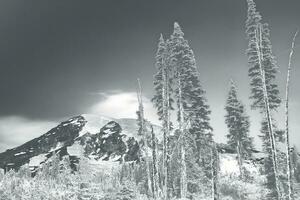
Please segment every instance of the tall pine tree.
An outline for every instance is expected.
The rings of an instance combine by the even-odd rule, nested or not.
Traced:
[[[184,34],[179,24],[175,22],[173,34],[171,36],[167,41],[167,46],[170,56],[170,64],[173,69],[174,79],[181,84],[174,84],[177,88],[174,88],[178,111],[177,114],[179,123],[183,120],[184,124],[189,124],[184,132],[185,136],[183,139],[193,138],[196,144],[197,150],[196,155],[197,163],[202,165],[204,168],[208,168],[207,175],[211,175],[209,170],[210,166],[210,147],[212,143],[212,128],[210,125],[210,110],[205,96],[205,92],[202,87],[200,81],[199,73],[197,69],[195,58],[193,51],[190,47],[187,40],[184,38]],[[189,151],[187,143],[185,145],[186,151]]]
[[[166,84],[168,91],[168,101],[169,107],[166,109],[172,109],[173,99],[176,99],[176,108],[178,108],[177,117],[179,123],[181,123],[180,134],[185,136],[180,138],[180,143],[185,145],[179,145],[185,148],[180,150],[181,159],[185,158],[185,161],[181,160],[181,166],[189,159],[186,158],[190,156],[190,152],[194,153],[193,157],[197,160],[196,164],[206,164],[205,166],[209,168],[210,166],[210,146],[212,143],[212,128],[210,125],[210,110],[205,97],[205,92],[202,88],[198,71],[197,70],[194,54],[188,43],[184,38],[184,34],[181,29],[178,23],[174,23],[174,32],[166,42],[161,36],[156,57],[156,66],[158,71],[154,78],[154,82],[155,94],[152,100],[158,111],[158,115],[162,121],[164,127],[166,126],[165,107],[164,101],[166,93],[165,92]],[[187,163],[187,169],[181,168],[183,171],[181,172],[182,176],[181,181],[187,178],[187,182],[182,184],[180,194],[186,195],[185,188],[191,178],[188,173],[185,174],[184,170],[191,170],[190,163]],[[186,144],[195,143],[196,151],[190,151],[194,148]],[[209,177],[211,174],[208,168],[207,173]],[[185,140],[192,141],[187,143],[184,142]],[[182,156],[187,152],[187,157]]]
[[[168,56],[167,45],[164,39],[162,34],[161,34],[159,39],[158,48],[156,54],[156,61],[155,65],[157,70],[157,72],[154,76],[154,82],[153,80],[154,86],[154,90],[155,94],[151,100],[154,105],[157,109],[157,113],[159,117],[159,121],[160,120],[163,122],[164,115],[163,110],[163,95],[164,79],[163,75],[168,73],[169,75],[171,72],[171,70],[169,66],[167,66],[167,58]],[[172,77],[168,76],[167,84],[169,89],[169,102],[170,108],[172,111],[174,101],[171,95],[172,93],[172,86],[173,82]]]
[[[251,156],[253,147],[253,139],[249,135],[249,126],[250,128],[249,116],[247,116],[246,111],[244,106],[237,96],[237,90],[235,85],[233,81],[230,82],[230,88],[226,103],[225,110],[226,110],[225,121],[229,130],[229,132],[227,135],[228,140],[228,144],[232,149],[236,150],[241,177],[243,177],[243,160]]]
[[[277,168],[276,146],[274,130],[272,131],[275,125],[272,119],[272,114],[280,105],[281,101],[279,94],[278,86],[275,81],[278,70],[274,56],[272,52],[272,48],[270,40],[270,31],[267,24],[262,22],[262,18],[259,12],[256,11],[256,6],[253,0],[247,0],[248,8],[248,13],[246,23],[246,31],[248,42],[248,47],[247,51],[249,68],[248,74],[250,78],[251,94],[250,98],[253,100],[252,107],[254,109],[259,109],[260,112],[267,115],[263,118],[261,131],[265,153],[269,154],[265,160],[265,170],[267,178],[267,187],[272,191],[269,199],[280,199],[280,192]]]
[[[248,57],[249,69],[248,74],[250,78],[251,91],[251,95],[250,97],[253,101],[252,106],[253,110],[259,108],[262,113],[265,108],[263,97],[263,90],[262,81],[260,75],[260,69],[258,57],[258,50],[256,44],[256,33],[257,28],[261,23],[262,29],[262,56],[263,54],[262,62],[262,66],[264,70],[265,74],[265,79],[269,101],[270,109],[274,110],[280,106],[281,100],[279,96],[279,91],[278,86],[275,81],[276,76],[278,72],[278,67],[277,67],[275,58],[272,52],[272,47],[270,39],[270,31],[267,23],[263,23],[260,13],[256,11],[256,6],[253,0],[247,0],[248,6],[248,13],[246,23],[246,33],[248,41],[248,46],[247,53]]]

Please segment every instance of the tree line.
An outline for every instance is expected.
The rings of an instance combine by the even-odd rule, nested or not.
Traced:
[[[146,154],[146,165],[153,165],[150,170],[147,166],[147,182],[149,195],[157,199],[169,199],[173,197],[187,198],[191,196],[193,192],[208,191],[213,199],[219,199],[219,192],[218,181],[220,164],[218,148],[218,144],[213,140],[213,129],[210,123],[210,117],[211,111],[207,100],[205,91],[201,84],[201,75],[198,70],[194,54],[179,24],[175,21],[173,32],[168,39],[161,35],[159,39],[155,63],[157,71],[154,77],[154,87],[155,93],[152,100],[162,125],[161,157],[157,154],[160,150],[156,149],[152,151],[152,161]],[[261,114],[261,132],[259,136],[263,143],[263,151],[266,155],[263,161],[263,174],[266,178],[265,187],[269,190],[266,199],[290,200],[294,198],[293,185],[297,163],[293,159],[297,157],[296,149],[290,147],[289,136],[289,120],[288,116],[289,106],[289,88],[295,42],[298,31],[294,35],[289,59],[286,83],[286,95],[284,101],[280,96],[277,80],[278,76],[278,66],[272,48],[270,37],[270,30],[268,24],[264,22],[262,16],[256,9],[256,3],[252,0],[247,0],[247,19],[245,25],[246,38],[248,42],[246,52],[248,59],[248,74],[250,81],[250,99],[252,100],[251,109],[256,110]],[[253,138],[249,136],[250,119],[246,112],[246,107],[238,97],[238,91],[236,83],[231,79],[225,107],[226,112],[225,121],[228,129],[227,140],[227,145],[236,152],[240,174],[239,179],[247,182],[247,173],[243,163],[251,158],[254,149]],[[285,130],[280,130],[273,115],[285,101]],[[147,134],[143,110],[141,89],[139,89],[139,117],[140,135]],[[155,134],[152,130],[152,146],[160,146],[155,139]],[[277,147],[279,142],[284,143],[286,147],[285,153]],[[143,145],[144,151],[147,152],[147,143],[144,139]],[[160,158],[160,166],[156,160]]]

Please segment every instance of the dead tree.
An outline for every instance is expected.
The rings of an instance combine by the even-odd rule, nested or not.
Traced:
[[[287,175],[288,193],[288,200],[289,200],[293,199],[293,192],[292,173],[292,169],[290,155],[290,150],[289,131],[289,88],[290,78],[292,57],[294,52],[295,42],[298,32],[297,30],[296,33],[295,33],[292,41],[291,50],[289,56],[288,67],[286,83],[286,87],[285,106],[285,135],[286,141],[285,139],[286,145],[286,157],[287,171]]]
[[[181,198],[186,198],[187,196],[187,176],[186,167],[185,154],[186,156],[185,148],[185,144],[184,129],[183,124],[184,126],[184,112],[182,100],[182,96],[181,79],[180,74],[178,74],[178,95],[179,113],[179,130],[181,135],[183,135],[183,136],[180,142],[180,151],[181,159],[180,157],[181,167],[180,188],[180,193]]]
[[[239,168],[240,172],[240,177],[243,181],[244,176],[243,169],[243,162],[241,152],[241,147],[239,139],[237,142],[237,148],[236,146],[237,151],[237,155]]]
[[[162,172],[164,179],[163,177],[162,186],[163,196],[165,200],[169,199],[168,198],[168,175],[169,157],[169,153],[168,155],[169,150],[168,145],[169,145],[170,127],[170,109],[169,88],[169,73],[166,66],[166,52],[163,58],[163,67],[162,71],[163,83],[162,89],[163,107],[163,163],[162,167],[163,173]]]
[[[159,179],[158,170],[157,165],[158,167],[157,156],[157,147],[155,134],[153,128],[153,126],[151,126],[151,131],[152,149],[152,165],[153,171],[152,169],[153,175],[152,187],[153,195],[154,199],[158,199],[159,195]]]
[[[139,105],[139,112],[141,120],[140,123],[140,128],[141,130],[144,143],[145,159],[146,168],[147,178],[147,188],[150,196],[151,195],[152,195],[151,179],[149,161],[148,150],[147,133],[145,122],[144,114],[144,110],[142,98],[142,91],[141,84],[139,79],[137,79],[138,85],[138,90],[137,94]]]
[[[217,149],[216,144],[213,142],[210,149],[211,150],[210,153],[211,154],[210,157],[211,179],[211,186],[212,190],[211,192],[212,200],[217,200],[219,199],[218,186],[218,182],[219,164],[219,157]]]

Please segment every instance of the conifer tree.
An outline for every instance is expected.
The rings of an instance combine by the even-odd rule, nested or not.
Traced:
[[[262,129],[264,135],[262,136],[263,142],[266,148],[264,148],[268,154],[267,160],[271,159],[271,165],[265,163],[265,171],[268,178],[267,181],[268,188],[273,191],[270,199],[279,199],[281,198],[278,173],[275,134],[274,127],[275,125],[272,119],[273,112],[280,106],[281,100],[279,94],[278,86],[275,81],[278,70],[274,56],[272,52],[272,48],[270,40],[270,31],[267,24],[262,22],[262,18],[259,12],[256,11],[256,6],[253,0],[247,0],[248,8],[248,13],[246,23],[246,31],[248,42],[248,47],[247,51],[249,68],[248,75],[250,78],[251,94],[250,98],[253,100],[252,107],[254,109],[258,109],[264,115],[264,119],[262,122]]]
[[[162,170],[163,168],[162,177],[163,175],[162,182],[162,188],[164,199],[168,199],[168,182],[169,152],[169,139],[171,127],[172,125],[170,121],[170,111],[172,107],[173,100],[171,95],[172,93],[172,82],[171,69],[169,63],[169,53],[166,44],[161,34],[158,46],[156,57],[156,66],[158,71],[154,78],[154,84],[155,94],[152,101],[157,109],[159,118],[162,122],[163,130],[163,141]]]
[[[200,142],[201,140],[210,141],[212,140],[212,128],[210,125],[210,118],[209,116],[211,112],[207,103],[207,100],[205,96],[205,92],[201,86],[199,74],[197,68],[195,59],[193,51],[190,47],[187,40],[186,40],[179,24],[175,22],[174,25],[174,31],[169,40],[167,41],[169,50],[171,55],[172,65],[174,68],[176,78],[181,80],[182,104],[184,116],[184,120],[190,122],[190,126],[189,133],[196,135],[197,145],[200,151],[201,146]],[[176,95],[178,96],[180,91],[176,87]],[[178,112],[178,119],[180,119],[180,112]],[[177,100],[177,104],[179,104],[178,97]]]
[[[237,90],[235,85],[233,81],[231,80],[229,93],[227,99],[225,109],[226,110],[225,121],[229,130],[229,132],[227,135],[228,140],[228,144],[231,148],[236,150],[241,177],[243,177],[243,171],[242,167],[243,163],[243,160],[251,156],[253,147],[253,139],[249,135],[249,126],[250,128],[249,116],[247,116],[244,106],[237,96]]]
[[[167,73],[170,74],[170,67],[167,66],[167,58],[168,54],[167,50],[167,46],[162,34],[161,34],[159,39],[158,48],[156,54],[156,61],[155,65],[157,70],[157,72],[154,76],[154,90],[155,94],[151,100],[156,108],[159,118],[163,123],[164,116],[163,109],[164,105],[163,104],[164,77],[163,75]],[[172,110],[173,108],[172,106],[174,101],[171,95],[172,91],[172,85],[173,81],[171,77],[172,76],[168,76],[167,84],[169,89],[169,104],[170,108],[168,109]]]
[[[181,134],[185,134],[185,136],[180,138],[180,146],[185,148],[180,151],[182,171],[181,171],[183,183],[181,186],[181,192],[185,197],[188,180],[184,181],[187,176],[184,165],[186,160],[184,155],[187,149],[190,153],[188,145],[185,145],[184,139],[187,137],[192,138],[196,144],[197,148],[195,156],[198,164],[204,164],[210,169],[210,144],[212,140],[212,128],[210,125],[210,110],[205,96],[205,92],[202,88],[198,71],[197,70],[194,54],[187,41],[178,23],[174,23],[174,31],[170,38],[165,42],[161,36],[156,57],[156,64],[158,71],[154,78],[155,95],[152,100],[155,106],[158,110],[158,114],[163,123],[164,130],[170,130],[171,127],[165,124],[169,122],[170,116],[169,112],[172,107],[173,99],[176,99],[177,114],[178,124],[180,124]],[[208,170],[208,174],[210,177],[210,173]],[[182,127],[184,123],[185,128]],[[164,144],[164,146],[169,146]]]
[[[210,125],[210,120],[209,116],[211,111],[210,110],[205,96],[205,92],[201,86],[199,74],[197,68],[194,54],[187,41],[184,37],[184,35],[179,24],[175,22],[173,34],[171,36],[167,41],[167,47],[170,57],[170,65],[172,66],[174,78],[178,84],[174,84],[175,97],[178,109],[177,116],[178,121],[181,134],[185,135],[181,140],[181,165],[182,169],[181,174],[181,179],[182,183],[181,188],[181,193],[182,197],[186,197],[188,180],[186,180],[188,171],[186,161],[185,152],[192,148],[184,141],[189,138],[193,138],[197,148],[195,156],[198,164],[204,167],[210,168],[210,144],[212,140],[212,128]],[[210,176],[209,169],[206,174]],[[184,125],[189,128],[183,128]]]
[[[279,96],[279,91],[277,83],[275,81],[276,76],[278,72],[278,67],[274,56],[272,51],[272,47],[270,39],[270,31],[267,23],[262,23],[262,17],[259,12],[256,11],[256,6],[253,0],[247,0],[248,6],[248,13],[246,23],[246,33],[248,41],[248,46],[247,53],[248,57],[249,69],[248,74],[250,78],[251,94],[250,98],[253,100],[252,107],[254,110],[259,108],[262,113],[265,108],[263,97],[264,96],[263,91],[262,81],[260,77],[260,69],[258,57],[258,50],[256,44],[256,33],[257,28],[261,23],[261,28],[262,38],[261,36],[262,49],[261,49],[263,57],[261,61],[262,65],[264,71],[270,109],[273,110],[279,107],[281,100]]]

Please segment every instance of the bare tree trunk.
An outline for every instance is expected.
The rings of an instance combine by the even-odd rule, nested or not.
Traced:
[[[141,84],[139,79],[137,79],[138,85],[138,94],[139,110],[141,117],[141,128],[144,142],[145,158],[146,169],[147,177],[147,181],[148,191],[150,196],[152,195],[151,178],[150,171],[148,151],[147,134],[146,128],[145,125],[144,110],[142,98],[142,91]]]
[[[162,71],[163,81],[162,95],[163,99],[163,127],[164,131],[163,136],[163,164],[162,168],[163,172],[163,179],[162,188],[164,199],[167,200],[168,198],[168,165],[169,161],[168,148],[168,141],[170,133],[170,119],[169,106],[170,108],[169,101],[169,83],[168,85],[169,79],[169,75],[165,65],[165,58],[163,58],[163,67]]]
[[[218,164],[217,164],[219,161],[218,156],[218,152],[215,143],[213,143],[211,147],[211,161],[210,165],[211,169],[211,176],[212,176],[211,180],[211,184],[212,190],[211,192],[212,200],[217,200],[219,199],[218,188]]]
[[[211,190],[212,200],[215,200],[215,189],[214,174],[214,163],[213,165],[214,161],[213,149],[211,146],[211,153],[210,151],[211,157],[211,161],[210,163],[211,167],[210,165],[211,169],[211,178],[212,176],[211,181]]]
[[[281,199],[281,195],[279,183],[278,168],[276,144],[273,128],[272,120],[270,111],[269,102],[265,77],[265,73],[264,69],[262,65],[263,56],[262,47],[262,26],[263,25],[259,24],[255,33],[256,37],[256,46],[258,50],[258,57],[260,72],[262,83],[262,87],[264,96],[265,112],[267,120],[268,126],[268,130],[270,139],[272,158],[273,167],[275,179],[275,184],[277,195],[277,199],[279,200]]]
[[[159,180],[157,164],[158,164],[157,161],[156,141],[156,139],[155,134],[153,130],[153,126],[151,126],[152,140],[152,154],[153,170],[153,184],[152,182],[153,188],[153,195],[154,199],[158,199],[159,191]]]
[[[186,170],[185,153],[186,155],[185,148],[185,137],[183,136],[181,142],[181,149],[180,147],[181,155],[181,179],[180,181],[181,185],[180,190],[180,194],[181,198],[186,198],[187,196],[187,177]],[[184,113],[182,101],[182,96],[181,81],[180,74],[178,74],[178,90],[179,114],[179,126],[180,134],[182,135],[184,135],[184,127],[183,129],[184,121]]]
[[[290,151],[289,132],[289,87],[290,79],[291,67],[292,57],[294,52],[295,40],[297,36],[298,32],[297,30],[293,38],[291,49],[289,56],[288,69],[287,74],[286,85],[286,89],[285,108],[285,118],[286,116],[285,123],[285,127],[286,147],[286,156],[287,172],[288,192],[288,200],[294,199],[293,198],[293,192],[292,173],[292,169],[290,155]]]
[[[237,150],[237,155],[239,168],[240,172],[240,176],[242,180],[244,179],[243,166],[242,166],[243,164],[241,155],[241,151],[240,147],[241,149],[240,145],[240,141],[238,139],[237,144],[237,148],[236,146]]]

